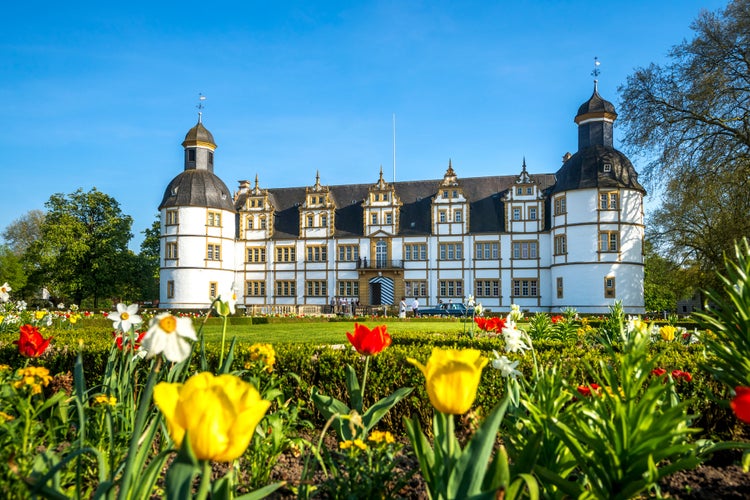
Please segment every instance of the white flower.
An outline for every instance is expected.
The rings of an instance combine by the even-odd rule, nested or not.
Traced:
[[[474,306],[475,304],[475,300],[473,295],[469,295],[467,301],[467,305],[469,308]]]
[[[157,315],[151,321],[150,327],[141,342],[141,347],[148,352],[148,358],[163,353],[170,362],[182,362],[191,354],[191,345],[186,339],[196,341],[197,337],[191,319],[173,316],[169,313],[165,312]]]
[[[512,352],[514,353],[521,352],[530,348],[524,341],[523,337],[525,333],[515,328],[515,323],[510,319],[510,315],[508,315],[508,320],[505,327],[502,329],[502,333],[505,340],[505,348],[506,352]]]
[[[9,293],[12,289],[6,281],[1,287],[0,285],[0,302],[7,302],[9,299]]]
[[[117,311],[108,315],[108,319],[112,320],[114,329],[119,329],[124,332],[128,332],[133,326],[142,323],[142,319],[140,315],[136,314],[139,306],[136,304],[131,304],[127,306],[119,302],[116,307]]]
[[[61,302],[57,306],[58,309],[61,310],[65,309],[65,304]]]
[[[216,304],[217,313],[222,316],[226,316],[235,314],[236,308],[237,296],[233,289],[229,291],[219,295],[218,300]]]
[[[16,307],[18,311],[23,311],[27,309],[27,304],[24,300],[20,300],[16,303]]]
[[[508,319],[513,321],[516,322],[521,320],[524,316],[523,312],[520,310],[520,306],[516,304],[512,304],[511,306],[511,310],[508,316]]]
[[[495,358],[492,362],[492,367],[500,371],[501,375],[506,378],[509,377],[515,378],[516,376],[521,375],[521,371],[515,370],[519,363],[519,361],[515,361],[511,362],[506,356],[499,356],[498,352],[493,350]]]

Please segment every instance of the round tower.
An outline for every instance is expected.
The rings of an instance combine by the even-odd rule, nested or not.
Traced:
[[[211,134],[203,125],[199,114],[199,122],[188,131],[182,144],[184,151],[184,170],[169,183],[159,207],[161,222],[160,279],[160,308],[185,309],[207,308],[217,294],[229,292],[234,285],[235,249],[234,250],[236,212],[230,191],[222,180],[214,174],[214,153],[217,147]]]
[[[551,191],[551,239],[552,247],[551,283],[552,309],[572,307],[580,312],[605,313],[615,301],[621,301],[626,312],[633,314],[644,313],[643,279],[644,275],[643,256],[644,223],[643,200],[646,190],[638,183],[637,173],[629,159],[613,147],[613,124],[617,117],[614,105],[600,96],[595,82],[593,94],[579,109],[575,119],[578,129],[578,151],[574,154],[565,156],[563,166],[556,172],[556,182]]]

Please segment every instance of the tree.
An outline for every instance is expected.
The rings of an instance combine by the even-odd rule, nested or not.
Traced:
[[[127,281],[128,265],[132,263],[127,245],[131,237],[132,218],[122,214],[117,201],[94,188],[87,193],[80,189],[71,195],[53,194],[45,204],[47,211],[40,238],[32,243],[25,255],[25,259],[33,277],[31,281],[37,285],[41,284],[79,304],[86,298],[92,298],[96,309],[100,298],[114,296]]]
[[[8,245],[0,245],[0,285],[7,282],[11,288],[13,296],[18,297],[20,296],[19,292],[23,289],[26,284],[26,274],[23,268],[20,257],[13,252]]]
[[[21,255],[26,251],[33,241],[37,240],[41,235],[41,227],[44,221],[45,215],[42,210],[32,210],[15,220],[3,231],[2,236],[11,250],[17,255]]]
[[[651,221],[653,238],[662,252],[668,252],[686,266],[698,266],[704,286],[715,286],[715,270],[722,269],[722,254],[733,249],[734,242],[750,233],[750,118],[750,28],[750,0],[735,0],[721,13],[702,12],[691,26],[695,34],[694,38],[673,47],[669,55],[671,62],[665,66],[653,65],[637,69],[620,90],[622,100],[620,122],[625,127],[624,144],[629,155],[643,158],[646,166],[642,169],[646,185],[662,192],[663,202]]]
[[[136,255],[131,253],[130,258],[128,281],[121,294],[123,299],[132,302],[136,301],[153,303],[159,299],[159,267],[160,245],[160,220],[158,214],[151,227],[143,231],[145,237],[140,247],[140,252]]]
[[[672,311],[676,310],[677,294],[677,280],[680,270],[676,264],[668,259],[661,256],[656,252],[650,240],[646,239],[644,247],[644,299],[646,311],[651,312]]]

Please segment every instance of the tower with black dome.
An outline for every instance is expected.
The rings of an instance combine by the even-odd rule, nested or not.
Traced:
[[[223,181],[214,174],[214,154],[216,147],[213,135],[204,127],[200,113],[198,123],[188,131],[182,144],[184,151],[184,170],[171,181],[165,191],[159,207],[161,222],[160,308],[205,308],[217,294],[227,293],[234,288],[236,215],[231,193]]]
[[[595,81],[594,91],[590,99],[581,105],[575,118],[578,128],[578,151],[574,154],[565,156],[563,166],[556,172],[556,182],[550,191],[552,259],[551,263],[552,307],[573,307],[582,312],[607,312],[609,305],[619,300],[627,313],[644,313],[643,282],[644,275],[643,256],[644,224],[643,198],[646,190],[638,183],[636,172],[630,160],[613,146],[613,124],[617,117],[614,106],[599,95]]]

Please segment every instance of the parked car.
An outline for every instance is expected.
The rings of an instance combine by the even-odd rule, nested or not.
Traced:
[[[470,312],[463,303],[442,303],[435,307],[418,308],[418,316],[425,316],[436,315],[439,316],[465,316]]]

